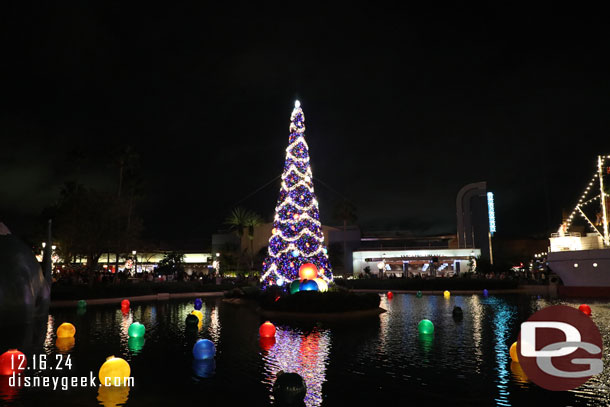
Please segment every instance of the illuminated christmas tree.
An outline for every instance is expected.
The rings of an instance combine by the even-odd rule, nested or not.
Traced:
[[[306,264],[314,264],[317,268],[317,277],[322,279],[327,283],[332,282],[332,274],[320,221],[318,203],[314,192],[312,174],[310,166],[308,146],[304,138],[305,126],[305,118],[299,102],[297,100],[291,118],[289,144],[287,149],[280,193],[276,207],[272,235],[269,241],[268,256],[263,263],[263,271],[261,279],[263,287],[274,285],[282,286],[295,280],[299,280],[299,269]]]

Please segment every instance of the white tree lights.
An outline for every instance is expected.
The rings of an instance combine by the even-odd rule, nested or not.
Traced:
[[[264,288],[270,285],[283,285],[299,278],[299,267],[306,263],[313,263],[318,269],[318,276],[327,282],[332,281],[332,275],[326,247],[323,246],[324,238],[319,217],[318,201],[315,196],[309,159],[308,146],[304,138],[305,120],[299,101],[297,99],[291,118],[289,144],[286,150],[286,156],[279,198],[275,210],[274,226],[269,241],[268,256],[263,263],[263,271],[261,279]]]

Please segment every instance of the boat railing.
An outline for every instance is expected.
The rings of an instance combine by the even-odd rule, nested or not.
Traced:
[[[555,232],[557,233],[551,233],[551,238],[568,237],[581,237],[581,233],[579,232],[571,232],[559,233]]]

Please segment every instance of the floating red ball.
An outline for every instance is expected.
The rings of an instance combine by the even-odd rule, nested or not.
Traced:
[[[579,306],[579,310],[585,314],[585,315],[590,316],[592,313],[591,307],[586,304],[582,304]]]
[[[130,301],[126,299],[124,299],[123,301],[122,299],[121,306],[123,308],[129,308],[130,306]]]
[[[274,325],[269,321],[267,321],[261,325],[259,329],[259,334],[261,338],[270,338],[275,337],[276,329]]]
[[[11,376],[15,372],[19,373],[26,368],[27,364],[27,359],[23,353],[16,349],[10,349],[4,353],[0,357],[0,376]]]
[[[390,290],[387,294],[387,298],[390,299],[392,299],[394,295]]]
[[[316,266],[314,264],[310,263],[304,263],[299,269],[299,274],[300,280],[312,280],[318,277],[318,270]]]

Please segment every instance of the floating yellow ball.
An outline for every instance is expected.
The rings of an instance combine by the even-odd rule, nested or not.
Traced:
[[[443,295],[445,299],[449,299],[451,294],[450,293],[448,290],[445,290],[443,294]]]
[[[509,351],[510,357],[511,358],[513,362],[519,362],[518,357],[517,346],[517,342],[514,342],[511,346]]]
[[[313,280],[317,283],[319,292],[324,292],[328,291],[328,286],[326,282],[321,278],[316,278]]]
[[[58,327],[57,332],[57,337],[60,338],[67,338],[74,337],[76,330],[73,324],[66,322],[67,323],[63,323]]]
[[[128,362],[121,358],[118,358],[113,355],[108,357],[100,369],[98,375],[101,386],[122,386],[126,384],[131,372],[130,366]]]
[[[199,320],[201,323],[203,320],[203,314],[202,312],[197,310],[194,310],[190,313],[196,316]]]

